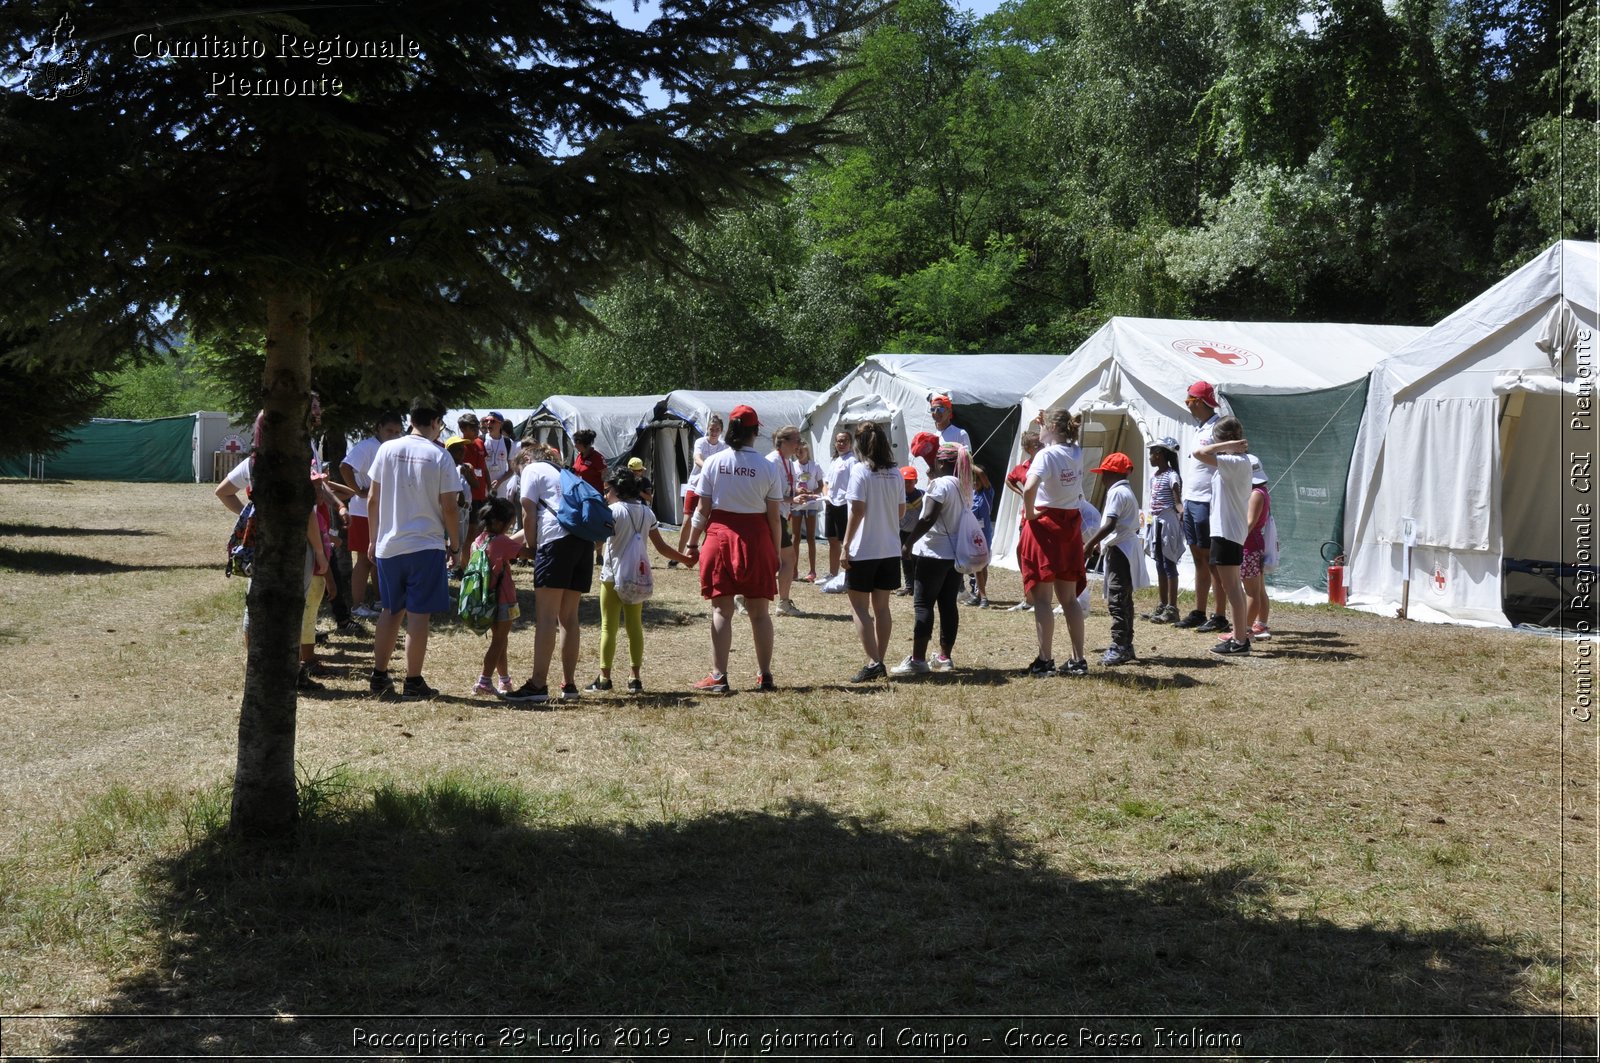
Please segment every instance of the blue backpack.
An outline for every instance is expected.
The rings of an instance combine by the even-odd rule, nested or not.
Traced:
[[[570,469],[560,469],[560,489],[559,508],[552,509],[547,501],[540,504],[553,512],[563,531],[591,542],[600,542],[610,539],[614,532],[614,520],[609,507],[600,493]]]

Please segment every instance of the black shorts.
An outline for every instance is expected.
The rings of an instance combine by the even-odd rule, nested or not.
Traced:
[[[824,539],[843,541],[848,524],[848,508],[844,505],[835,505],[830,502],[825,502],[824,527]]]
[[[534,587],[589,592],[592,586],[595,546],[587,540],[573,534],[539,545],[534,556]]]
[[[1239,543],[1213,535],[1210,540],[1211,546],[1209,561],[1212,566],[1241,566],[1243,559],[1243,545]]]
[[[845,583],[847,590],[863,592],[895,590],[902,586],[901,557],[890,557],[864,560],[852,560],[845,574]]]

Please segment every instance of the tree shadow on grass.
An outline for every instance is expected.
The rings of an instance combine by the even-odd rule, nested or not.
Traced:
[[[292,849],[246,850],[217,835],[143,869],[159,956],[105,999],[103,1010],[124,1019],[75,1019],[58,1051],[79,1055],[218,1055],[350,1052],[352,1029],[485,1028],[494,1053],[496,1021],[352,1020],[361,1015],[497,1016],[580,1015],[724,1015],[723,1028],[810,1030],[819,1025],[798,1015],[1150,1016],[1026,1022],[1033,1029],[1130,1031],[1198,1026],[1239,1036],[1238,1054],[1550,1055],[1593,1037],[1588,1020],[1524,1014],[1517,1001],[1523,969],[1560,960],[1465,928],[1416,932],[1347,927],[1270,910],[1283,885],[1254,867],[1229,867],[1135,882],[1067,876],[1000,825],[901,832],[804,804],[779,812],[727,812],[667,823],[542,826],[561,798],[490,783],[468,788],[446,781],[415,791],[380,790],[307,824]],[[679,1051],[699,1055],[708,1023],[672,1020]],[[967,1018],[949,1027],[998,1037],[1013,1022]],[[876,1029],[878,1022],[830,1018],[822,1028]]]
[[[45,550],[22,550],[0,547],[0,568],[35,575],[94,575],[163,570],[189,570],[216,571],[221,569],[221,564],[189,564],[167,565],[127,564],[78,554]]]
[[[0,521],[0,537],[81,537],[98,536],[143,537],[159,534],[147,530],[124,528],[109,528],[38,525]]]

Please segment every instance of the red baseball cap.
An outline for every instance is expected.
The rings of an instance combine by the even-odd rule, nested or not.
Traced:
[[[746,427],[759,427],[760,423],[756,411],[748,405],[739,405],[732,410],[729,416],[730,422],[737,423]]]
[[[940,437],[930,432],[923,431],[915,434],[911,440],[910,451],[911,455],[929,462],[935,458],[941,441]]]
[[[1212,383],[1203,381],[1198,381],[1188,386],[1187,395],[1201,400],[1213,409],[1217,409],[1219,405]]]
[[[947,410],[953,410],[953,405],[952,401],[947,395],[941,394],[936,394],[928,399],[930,407],[941,407]]]
[[[913,483],[917,482],[918,476],[917,470],[912,466],[906,466],[901,468],[901,474],[904,480],[908,483]]]
[[[1126,475],[1132,471],[1132,460],[1126,455],[1120,452],[1114,452],[1105,457],[1099,466],[1091,471],[1095,473],[1109,472]]]

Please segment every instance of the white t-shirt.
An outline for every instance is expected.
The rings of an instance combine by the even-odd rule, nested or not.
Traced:
[[[1038,474],[1040,478],[1035,504],[1037,508],[1071,509],[1076,507],[1082,496],[1082,451],[1077,444],[1058,444],[1043,447],[1034,457],[1030,469],[1030,474]]]
[[[1200,503],[1212,502],[1214,469],[1192,455],[1193,449],[1214,443],[1214,430],[1221,417],[1214,415],[1201,425],[1193,446],[1184,454],[1182,472],[1184,500]]]
[[[701,436],[694,441],[693,454],[698,463],[691,472],[688,482],[689,489],[697,494],[702,493],[700,489],[700,480],[704,465],[711,457],[729,449],[728,444],[721,440],[713,444],[707,436]]]
[[[238,463],[228,474],[224,479],[225,483],[232,485],[239,492],[248,492],[252,485],[251,471],[252,461],[248,456],[244,460]]]
[[[779,450],[775,450],[766,456],[766,460],[772,465],[782,490],[782,499],[780,503],[780,518],[787,520],[793,511],[791,501],[798,487],[798,476],[794,462],[784,458]]]
[[[1113,547],[1138,539],[1139,507],[1138,501],[1126,479],[1115,483],[1108,491],[1105,508],[1102,513],[1102,522],[1113,522],[1115,528],[1102,542],[1102,547]]]
[[[347,452],[344,463],[350,465],[353,471],[356,485],[364,492],[370,488],[371,479],[369,474],[372,462],[381,444],[377,438],[369,436],[361,440]],[[348,510],[351,517],[366,517],[368,513],[367,498],[363,495],[353,495],[348,502]]]
[[[846,545],[847,554],[853,562],[900,556],[901,551],[899,528],[905,497],[904,481],[898,468],[892,467],[875,471],[865,462],[857,462],[851,470],[847,498],[853,511],[858,503],[866,503],[865,516],[857,527],[855,535]]]
[[[529,546],[532,550],[545,543],[553,542],[568,534],[557,519],[561,498],[561,480],[559,467],[545,461],[534,461],[525,466],[521,474],[520,499],[524,502],[530,502],[537,515],[537,531],[535,539]],[[523,522],[526,529],[526,514]]]
[[[1248,505],[1251,488],[1251,466],[1246,454],[1215,454],[1217,464],[1213,480],[1210,519],[1210,530],[1213,537],[1219,537],[1242,545],[1248,533]]]
[[[969,434],[963,429],[952,423],[946,426],[939,434],[942,441],[947,442],[959,443],[970,452],[972,446]]]
[[[830,465],[827,477],[827,501],[836,506],[843,506],[847,503],[846,493],[849,483],[851,467],[857,462],[853,454],[848,453],[835,458]]]
[[[700,496],[711,498],[712,508],[732,513],[766,513],[768,500],[782,501],[785,488],[784,477],[775,465],[748,447],[722,451],[708,459],[702,471]]]
[[[512,460],[520,447],[510,436],[503,433],[500,438],[496,439],[486,434],[479,437],[484,449],[487,472],[491,484],[509,474]]]
[[[374,557],[383,559],[429,550],[447,549],[446,519],[452,529],[456,524],[458,514],[453,510],[447,514],[441,509],[441,496],[460,490],[460,475],[448,452],[434,442],[413,433],[381,444],[368,471],[372,481],[379,485],[379,520]]]
[[[821,490],[823,482],[821,466],[813,460],[805,462],[796,461],[794,465],[797,473],[798,489],[806,493],[814,494]],[[821,499],[816,499],[796,507],[803,512],[818,512],[821,507]]]
[[[957,533],[963,510],[957,478],[946,475],[932,480],[925,491],[921,505],[921,515],[926,518],[935,504],[942,506],[935,522],[912,547],[912,553],[917,556],[950,560],[955,560],[954,538]]]
[[[636,533],[645,537],[647,552],[650,531],[659,524],[652,509],[640,499],[629,502],[618,501],[610,506],[614,524],[614,535],[606,542],[601,573],[601,581],[615,583],[616,575],[616,557]]]

